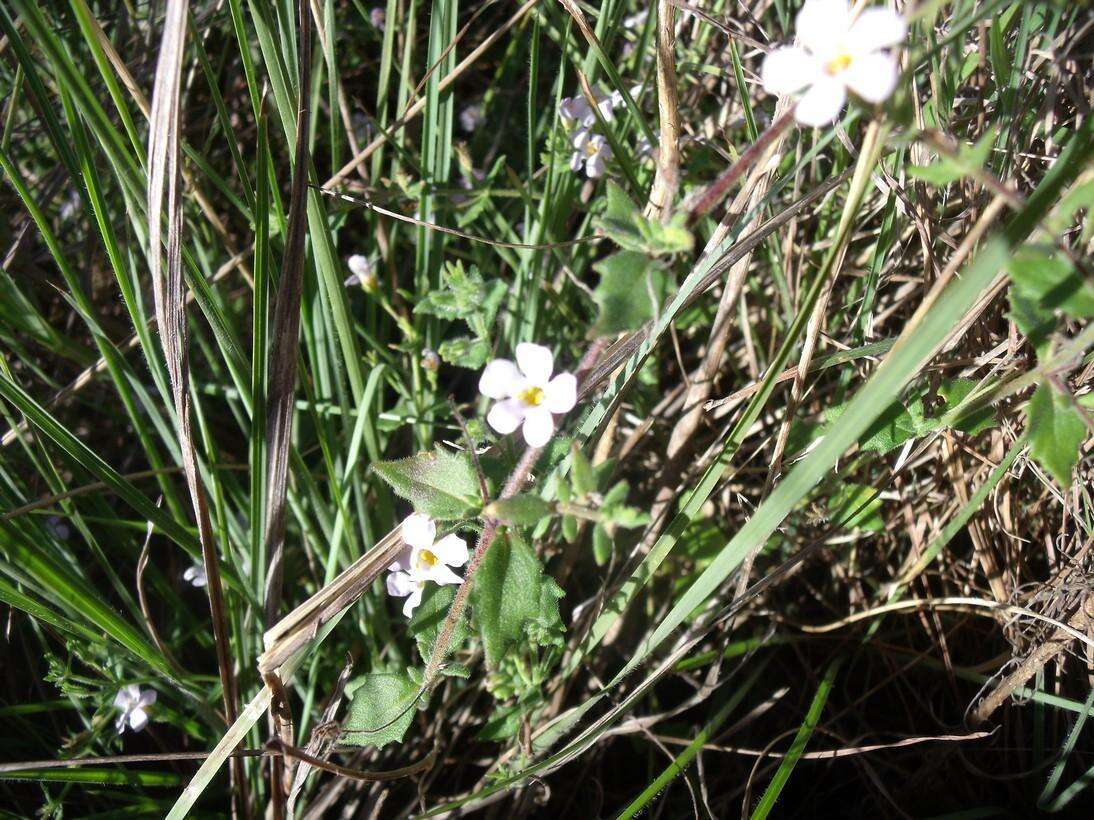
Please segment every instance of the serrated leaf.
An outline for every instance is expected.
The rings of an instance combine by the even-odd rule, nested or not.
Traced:
[[[1028,406],[1028,421],[1032,455],[1056,480],[1065,489],[1070,486],[1074,468],[1079,458],[1080,449],[1088,433],[1085,423],[1069,398],[1061,394],[1045,382],[1038,386]]]
[[[467,455],[453,453],[438,446],[431,452],[426,452],[402,460],[377,462],[372,469],[388,483],[396,494],[412,503],[416,511],[438,520],[450,520],[470,517],[476,514],[480,505],[478,480]]]
[[[488,341],[482,338],[471,338],[466,336],[447,340],[440,344],[437,351],[442,360],[449,364],[470,369],[480,369],[486,362],[490,354],[490,346]]]
[[[601,280],[594,293],[594,299],[599,309],[597,319],[592,332],[596,335],[610,335],[637,329],[653,317],[660,308],[668,290],[669,278],[659,263],[644,254],[632,251],[621,251],[595,264],[594,269],[601,274]]]
[[[415,703],[418,687],[408,674],[396,672],[374,672],[366,675],[356,683],[353,689],[347,716],[342,725],[341,742],[349,745],[382,747],[386,744],[402,740],[413,719],[416,710]]]
[[[537,496],[529,494],[521,494],[505,499],[499,499],[488,505],[485,511],[487,515],[491,515],[508,524],[520,526],[532,526],[552,514],[552,508],[550,504]]]
[[[444,586],[428,584],[421,603],[415,610],[408,624],[409,633],[415,638],[420,656],[427,664],[431,657],[434,646],[456,594],[456,587],[448,585]],[[470,629],[465,615],[456,623],[449,645],[451,651],[458,649],[468,637]],[[441,670],[447,673],[451,671],[448,664]]]
[[[526,626],[549,619],[552,613],[544,611],[545,601],[554,601],[554,619],[557,620],[557,586],[545,576],[537,557],[528,545],[510,531],[499,536],[488,550],[476,575],[470,595],[475,626],[481,638],[488,667],[496,668],[510,647],[524,639]]]
[[[644,251],[645,243],[635,221],[635,215],[638,211],[637,207],[620,187],[613,182],[609,182],[606,191],[606,206],[604,214],[595,221],[595,226],[622,248],[638,252]]]

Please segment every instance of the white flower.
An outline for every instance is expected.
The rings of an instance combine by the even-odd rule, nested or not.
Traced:
[[[613,156],[610,146],[602,135],[594,134],[584,129],[578,129],[571,140],[574,150],[571,156],[570,166],[573,171],[578,172],[583,168],[587,177],[593,179],[601,177],[606,169],[606,163]]]
[[[48,531],[56,538],[60,540],[68,540],[71,534],[71,530],[67,523],[60,516],[49,516],[46,520],[45,524]]]
[[[572,97],[563,98],[560,102],[558,112],[567,130],[579,126],[584,129],[590,128],[596,124],[597,118],[589,102],[582,93]],[[614,108],[622,104],[622,96],[619,92],[609,93],[599,86],[591,89],[593,97],[600,115],[604,120],[611,121],[614,115]]]
[[[122,711],[114,723],[119,735],[123,733],[127,722],[133,731],[138,732],[142,730],[148,722],[149,716],[146,708],[156,702],[157,694],[155,690],[146,690],[142,692],[137,684],[125,685],[114,698],[114,706]]]
[[[503,359],[496,359],[490,362],[483,371],[479,384],[480,393],[496,400],[487,417],[488,424],[499,433],[507,435],[523,424],[523,434],[528,446],[541,447],[549,441],[555,426],[553,414],[567,413],[576,404],[576,377],[568,372],[552,377],[554,365],[552,353],[548,348],[530,343],[521,343],[516,346],[516,363]]]
[[[378,286],[378,282],[372,262],[365,256],[355,254],[348,258],[347,265],[352,274],[344,280],[344,287],[359,285],[367,292],[374,292]]]
[[[185,581],[198,588],[207,586],[207,578],[205,569],[202,564],[194,564],[185,570],[182,577]]]
[[[476,103],[465,106],[459,113],[459,120],[461,128],[466,132],[471,133],[475,132],[484,120],[484,114],[481,104]]]
[[[632,30],[639,28],[644,27],[649,15],[649,9],[646,8],[623,19],[622,24],[625,29]]]
[[[907,28],[903,19],[889,8],[874,7],[853,16],[847,0],[806,0],[796,19],[797,38],[801,46],[784,47],[773,51],[765,58],[761,72],[764,89],[770,94],[783,95],[801,93],[795,109],[795,119],[806,126],[823,126],[837,118],[845,103],[848,88],[868,103],[880,103],[890,96],[895,87],[898,73],[897,59],[881,50],[903,40]]]
[[[409,618],[421,601],[425,583],[431,581],[440,585],[461,584],[463,579],[454,573],[450,567],[460,567],[467,563],[469,555],[466,541],[454,534],[448,535],[436,542],[436,525],[429,517],[421,514],[412,514],[405,519],[401,527],[401,535],[406,547],[389,569],[386,584],[389,595],[406,598],[403,608],[404,615]]]

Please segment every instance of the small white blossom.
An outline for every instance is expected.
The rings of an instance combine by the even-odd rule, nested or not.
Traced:
[[[117,694],[114,700],[114,706],[121,711],[115,722],[115,726],[118,734],[123,734],[127,722],[132,731],[139,732],[147,725],[149,717],[146,707],[150,706],[156,702],[157,694],[154,690],[141,690],[137,684],[131,684],[123,687]]]
[[[46,520],[46,528],[54,537],[60,540],[68,540],[71,534],[71,530],[68,524],[60,516],[49,516]]]
[[[386,12],[384,8],[380,7],[374,7],[369,14],[370,21],[375,28],[382,32],[384,30],[386,21]]]
[[[344,280],[344,286],[348,287],[358,285],[367,292],[374,292],[379,284],[375,273],[373,264],[367,257],[355,254],[349,257],[347,265],[352,274]]]
[[[186,569],[183,573],[183,579],[194,587],[199,588],[207,586],[207,578],[205,569],[202,564],[194,564]]]
[[[468,133],[472,133],[478,130],[484,119],[484,113],[481,104],[476,103],[465,106],[459,113],[459,120],[461,128]]]
[[[459,585],[464,580],[452,571],[451,567],[460,567],[467,563],[469,554],[466,542],[454,533],[436,541],[436,524],[427,516],[420,514],[412,514],[405,519],[401,527],[401,534],[405,547],[396,560],[390,565],[386,583],[388,594],[394,597],[404,597],[403,614],[409,618],[420,603],[426,582],[431,581],[440,585]]]
[[[563,98],[560,102],[558,111],[564,125],[568,131],[576,126],[586,129],[590,128],[596,124],[597,118],[590,103],[582,93],[572,97]],[[609,93],[599,86],[592,89],[592,93],[602,120],[612,121],[614,114],[614,108],[622,104],[622,95],[618,92]]]
[[[503,435],[511,434],[520,425],[528,446],[541,447],[549,441],[555,429],[553,414],[563,414],[573,408],[576,402],[576,377],[568,372],[552,377],[554,366],[553,355],[548,348],[530,343],[521,343],[516,346],[516,363],[503,359],[496,359],[490,362],[483,371],[479,384],[480,393],[496,400],[487,417],[487,421],[494,430]]]
[[[799,95],[795,111],[797,122],[809,126],[823,126],[836,119],[845,104],[848,88],[868,103],[880,103],[889,97],[895,87],[898,75],[896,57],[882,50],[902,41],[907,30],[903,19],[891,9],[881,7],[869,8],[854,17],[847,0],[806,0],[796,19],[797,38],[800,45],[776,49],[765,57],[761,72],[764,89],[769,93],[779,95]]]
[[[591,179],[599,178],[605,173],[607,161],[611,159],[613,153],[604,135],[594,134],[587,130],[577,130],[572,139],[573,150],[570,161],[570,168],[577,173],[583,169],[587,177]]]
[[[632,30],[644,27],[649,15],[649,9],[647,8],[624,18],[622,22],[623,28],[628,30]]]

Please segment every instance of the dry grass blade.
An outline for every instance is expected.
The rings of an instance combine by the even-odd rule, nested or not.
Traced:
[[[235,721],[238,712],[236,683],[229,651],[226,616],[217,550],[197,464],[190,419],[189,377],[185,294],[183,278],[181,245],[182,215],[180,195],[180,83],[189,5],[187,0],[168,0],[152,98],[148,152],[149,257],[157,320],[175,408],[175,420],[184,470],[199,530],[226,718],[229,724]],[[242,762],[233,758],[232,770],[239,810],[246,816],[249,808]],[[166,197],[166,272],[162,267],[161,235]]]
[[[267,414],[266,517],[264,539],[267,559],[263,617],[267,626],[275,622],[282,600],[285,512],[296,377],[301,298],[305,263],[305,231],[307,223],[307,195],[310,160],[308,144],[311,70],[311,16],[305,3],[299,5],[298,104],[296,116],[296,141],[285,249],[276,302],[268,367],[270,381]],[[275,675],[267,681],[274,693],[270,719],[284,746],[291,746],[293,741],[291,719],[279,679]],[[287,791],[292,787],[291,768],[282,759],[274,758],[271,762],[271,803],[275,817],[281,817]]]

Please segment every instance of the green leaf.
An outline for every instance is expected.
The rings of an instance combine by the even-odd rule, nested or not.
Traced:
[[[1085,423],[1069,397],[1063,395],[1046,383],[1041,383],[1035,392],[1028,406],[1028,420],[1032,455],[1066,490],[1071,484],[1073,470],[1078,460],[1081,446],[1086,438],[1087,430]]]
[[[389,743],[401,741],[413,719],[418,687],[407,673],[389,672],[369,673],[358,681],[353,689],[347,717],[343,724],[342,742],[350,745],[383,747]]]
[[[597,263],[594,268],[601,276],[601,280],[594,293],[594,299],[599,309],[598,318],[593,329],[594,335],[609,335],[637,329],[657,313],[667,293],[669,280],[661,265],[644,254],[625,250],[617,253]]]
[[[908,174],[936,186],[943,186],[969,175],[979,172],[986,164],[996,138],[996,134],[993,128],[987,132],[972,147],[962,144],[958,146],[956,157],[941,156],[937,161],[928,166],[908,166]]]
[[[479,483],[469,458],[464,454],[456,454],[438,446],[431,452],[425,452],[402,460],[378,462],[373,465],[373,470],[390,485],[396,494],[412,503],[416,511],[438,520],[450,520],[470,517],[476,514],[480,506]]]
[[[536,524],[541,520],[551,515],[552,509],[550,504],[537,496],[526,494],[521,494],[510,498],[497,500],[488,505],[484,512],[508,524],[520,526],[531,526]]]
[[[490,345],[487,339],[463,336],[457,338],[446,340],[439,345],[437,351],[442,360],[449,364],[470,369],[479,369],[485,364],[490,355]]]
[[[579,498],[597,490],[597,485],[592,466],[575,442],[571,448],[572,458],[572,476],[574,489]]]
[[[444,285],[441,289],[432,291],[424,295],[414,308],[415,313],[432,315],[448,319],[464,319],[483,310],[486,305],[487,291],[483,278],[474,265],[466,272],[461,261],[448,262],[443,273]]]
[[[1010,260],[1008,265],[1015,290],[1024,298],[1035,303],[1044,310],[1058,309],[1074,319],[1084,319],[1094,316],[1094,286],[1084,280],[1081,274],[1068,259],[1028,246],[1019,250]]]
[[[592,543],[594,560],[598,566],[602,566],[608,562],[612,552],[612,540],[602,524],[599,523],[594,526],[592,534]]]
[[[558,621],[557,608],[558,587],[544,575],[538,558],[529,546],[510,531],[498,537],[487,552],[476,575],[470,597],[476,626],[482,641],[487,664],[492,669],[497,667],[510,647],[524,639],[526,626]]]
[[[957,378],[943,380],[939,387],[938,392],[944,403],[944,413],[949,413],[960,405],[976,386],[977,382],[970,379]],[[994,407],[986,406],[972,413],[958,417],[952,428],[968,434],[974,435],[997,426]]]
[[[596,227],[623,249],[651,256],[666,256],[690,250],[693,246],[693,237],[686,227],[686,215],[678,214],[667,224],[662,224],[659,220],[646,218],[639,207],[632,202],[619,186],[608,182],[605,213],[595,221]]]
[[[408,623],[409,632],[415,639],[420,655],[425,663],[430,660],[436,641],[456,595],[456,587],[448,585],[444,586],[429,584],[420,603]],[[470,631],[465,613],[455,625],[449,645],[450,651],[454,651],[466,641]],[[442,667],[442,672],[448,671]]]
[[[837,490],[829,500],[830,517],[833,523],[846,528],[882,532],[885,528],[885,523],[880,513],[881,501],[873,487],[852,483],[840,483]]]

